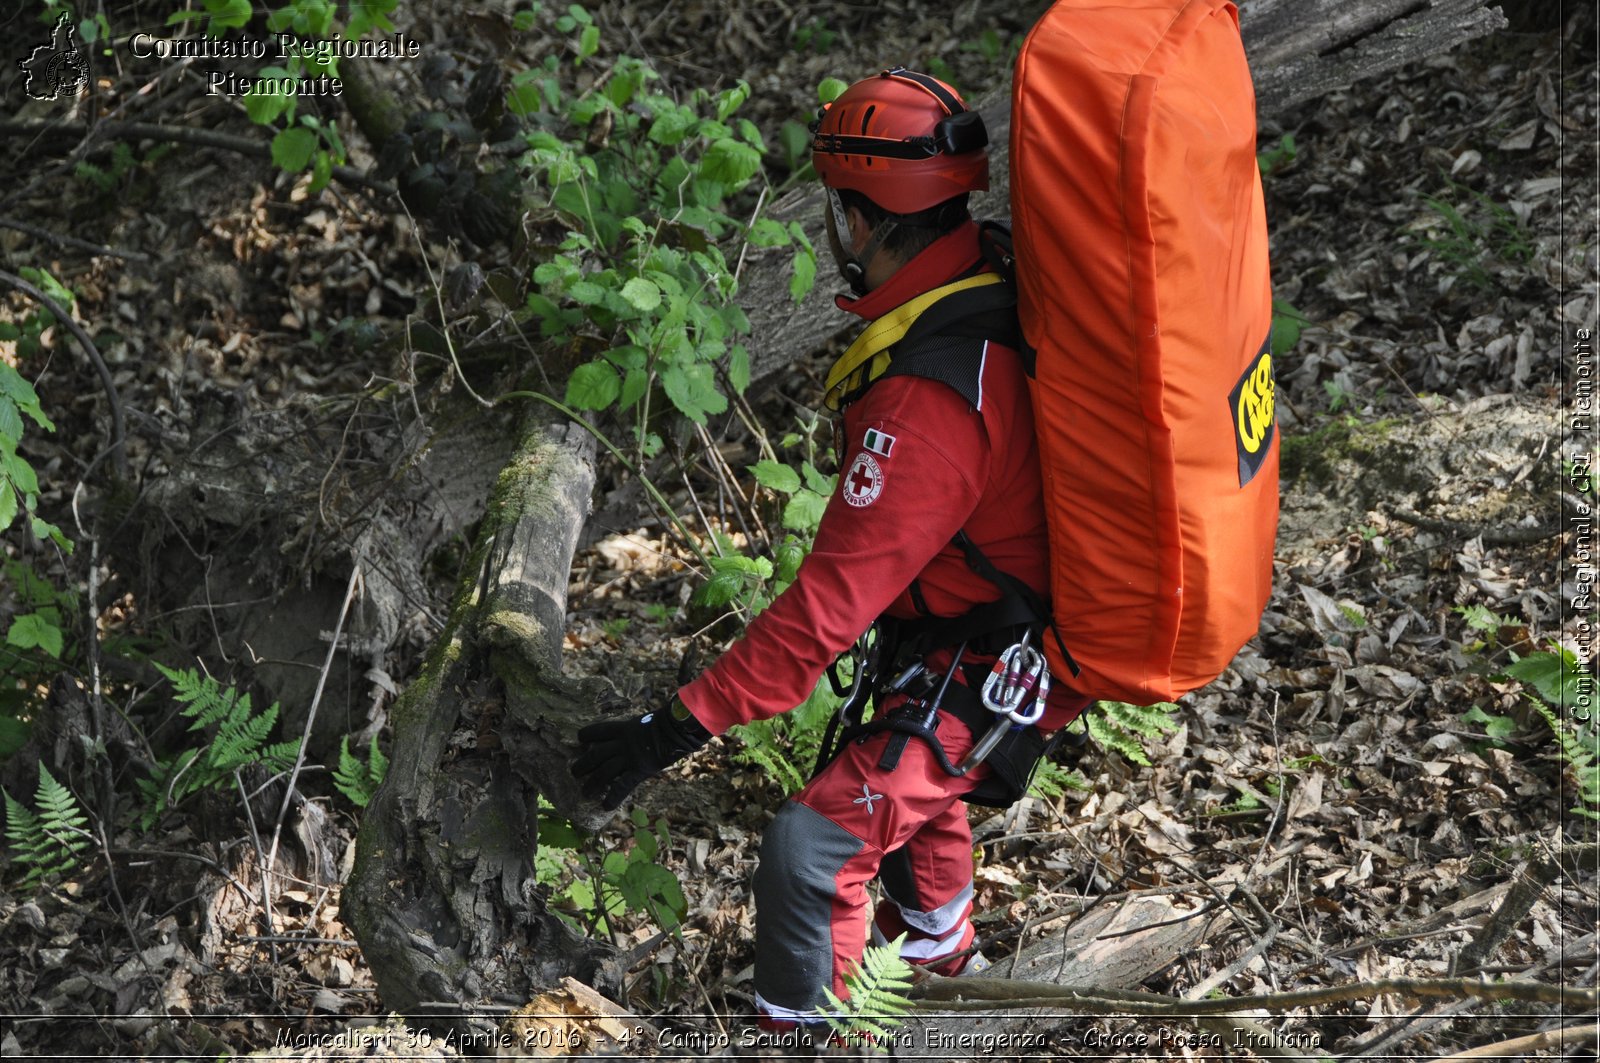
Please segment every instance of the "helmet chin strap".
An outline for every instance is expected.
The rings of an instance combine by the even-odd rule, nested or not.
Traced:
[[[867,266],[880,248],[899,225],[891,219],[873,230],[866,245],[858,255],[851,255],[848,251],[839,265],[840,274],[849,285],[854,295],[859,298],[867,293]],[[841,247],[849,233],[849,222],[842,200],[837,191],[829,187],[827,195],[836,231],[839,235]]]
[[[847,260],[842,267],[844,277],[857,297],[865,295],[868,290],[866,274],[866,268],[882,245],[894,232],[898,227],[898,222],[887,221],[873,231],[867,243],[860,254]]]

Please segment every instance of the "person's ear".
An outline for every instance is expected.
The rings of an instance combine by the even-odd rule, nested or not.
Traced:
[[[851,206],[846,208],[846,217],[849,228],[848,239],[849,250],[853,254],[859,253],[866,245],[871,236],[872,227],[863,211],[859,207]]]

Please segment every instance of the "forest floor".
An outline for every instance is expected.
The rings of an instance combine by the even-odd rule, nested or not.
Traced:
[[[1158,890],[1207,921],[1203,940],[1144,984],[1157,992],[1238,995],[1451,973],[1454,957],[1497,925],[1490,917],[1527,866],[1595,832],[1573,809],[1575,776],[1527,688],[1502,673],[1515,658],[1563,644],[1593,659],[1563,583],[1567,344],[1577,327],[1595,328],[1594,24],[1575,17],[1564,32],[1505,34],[1292,110],[1262,132],[1262,149],[1294,139],[1266,181],[1276,292],[1306,323],[1278,370],[1284,491],[1276,586],[1260,634],[1219,681],[1180,703],[1175,730],[1150,743],[1148,767],[1097,749],[1078,762],[1083,787],[972,818],[982,857],[976,905],[983,951],[1000,965],[1040,937],[1064,932],[1095,900]],[[286,892],[271,930],[261,924],[249,860],[212,870],[171,857],[199,844],[187,833],[36,895],[0,892],[0,1005],[3,1055],[213,1056],[271,1048],[279,1031],[327,1031],[381,1010],[372,978],[339,915],[337,884]],[[117,232],[166,257],[140,272],[63,253],[54,265],[79,295],[80,315],[114,314],[130,339],[118,372],[128,404],[155,410],[197,373],[236,389],[245,404],[360,385],[378,366],[303,362],[270,338],[355,309],[388,327],[401,293],[426,289],[426,269],[402,225],[296,199],[285,209],[264,168],[227,176],[199,210],[192,249],[162,236],[185,225],[153,204]],[[624,1006],[655,1024],[716,1040],[726,1016],[750,1011],[753,916],[749,884],[761,832],[784,793],[726,739],[640,790],[635,807],[666,834],[657,862],[675,874],[688,901],[681,935],[664,939],[635,912],[614,918],[606,933],[641,952]],[[764,125],[802,117],[817,80],[872,70],[892,39],[909,66],[939,59],[965,89],[991,78],[1027,18],[996,26],[984,5],[905,2],[875,6],[817,5],[766,18],[718,4],[687,4],[668,20],[619,3],[596,8],[620,50],[648,53],[669,81],[694,86],[742,69],[753,88],[749,117]],[[573,565],[567,669],[617,674],[642,699],[670,692],[684,653],[713,656],[726,629],[683,607],[691,588],[679,546],[644,518],[604,528]],[[1389,995],[1290,1011],[1281,1027],[1343,1058],[1442,1055],[1564,1023],[1552,1008]],[[1600,895],[1592,871],[1548,882],[1491,955],[1469,973],[1595,986]],[[1029,1058],[1089,1056],[1142,1029],[1148,1057],[1217,1058],[1226,1053],[1146,1020],[1035,1015]],[[816,398],[821,358],[785,373],[760,400],[768,430],[781,435]],[[39,197],[29,221],[104,244],[108,237],[65,197]],[[57,419],[64,460],[77,440],[101,438],[91,383]],[[354,246],[376,262],[388,290],[339,285]],[[720,443],[734,470],[756,461],[756,442],[732,433]],[[348,845],[358,814],[330,797],[332,833]],[[602,838],[608,850],[626,850],[636,825],[622,820]],[[20,256],[37,249],[12,233],[4,246]],[[183,276],[170,304],[151,299]]]

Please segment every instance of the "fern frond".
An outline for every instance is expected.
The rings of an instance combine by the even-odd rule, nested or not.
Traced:
[[[364,763],[349,751],[347,735],[341,741],[338,769],[333,773],[334,786],[358,807],[365,808],[385,778],[389,763],[379,749],[376,734],[371,739],[368,761]],[[541,845],[539,852],[545,851]]]
[[[761,721],[740,728],[741,745],[734,751],[735,760],[759,769],[779,783],[787,794],[792,794],[804,786],[808,776],[781,746],[772,730],[770,721]]]
[[[50,877],[71,872],[79,865],[81,854],[90,844],[89,822],[71,792],[54,778],[44,765],[40,764],[38,785],[35,796],[38,813],[32,812],[5,792],[4,797],[7,819],[6,835],[14,864],[25,869],[22,886],[29,889]]]
[[[148,785],[141,779],[140,788],[146,796],[146,806],[141,815],[141,824],[149,830],[166,810],[201,790],[230,788],[235,771],[257,765],[274,772],[289,768],[299,754],[301,743],[297,740],[265,745],[278,720],[280,709],[276,702],[259,714],[254,713],[250,696],[232,687],[225,688],[213,678],[191,670],[170,669],[156,666],[173,685],[173,698],[182,706],[180,713],[191,720],[190,732],[215,727],[213,738],[201,748],[186,750],[160,768]]]
[[[1047,799],[1063,796],[1068,790],[1085,791],[1091,790],[1091,785],[1077,769],[1067,767],[1046,759],[1041,759],[1038,763],[1028,789],[1028,795]]]
[[[905,934],[884,946],[868,946],[861,961],[844,979],[849,998],[842,1000],[828,989],[824,991],[830,1008],[826,1021],[833,1033],[848,1044],[879,1050],[878,1042],[890,1043],[893,1039],[893,1029],[901,1024],[911,1005],[907,995],[912,985],[912,967],[900,956]]]
[[[1575,727],[1564,724],[1556,712],[1539,699],[1527,698],[1528,703],[1532,705],[1549,726],[1558,744],[1561,758],[1572,771],[1577,783],[1577,804],[1570,811],[1592,820],[1600,821],[1600,729],[1591,720],[1586,727]]]
[[[1168,702],[1148,706],[1136,706],[1121,702],[1103,701],[1097,703],[1086,716],[1087,726],[1092,737],[1101,745],[1115,751],[1137,765],[1149,767],[1150,761],[1145,746],[1145,738],[1157,739],[1177,730],[1180,725],[1171,718],[1178,708]]]

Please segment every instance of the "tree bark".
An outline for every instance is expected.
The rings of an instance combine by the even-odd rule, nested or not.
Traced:
[[[621,975],[617,950],[577,934],[549,912],[534,872],[539,795],[584,822],[596,822],[592,806],[580,806],[567,766],[573,731],[608,700],[609,685],[600,680],[574,681],[560,674],[567,573],[594,482],[594,442],[574,428],[537,425],[524,432],[522,444],[499,478],[473,553],[470,575],[458,591],[447,630],[393,711],[394,742],[389,774],[362,818],[353,873],[342,897],[354,931],[375,976],[384,1006],[432,1028],[493,1032],[483,1005],[525,1002],[534,989],[573,975],[616,995]]]

